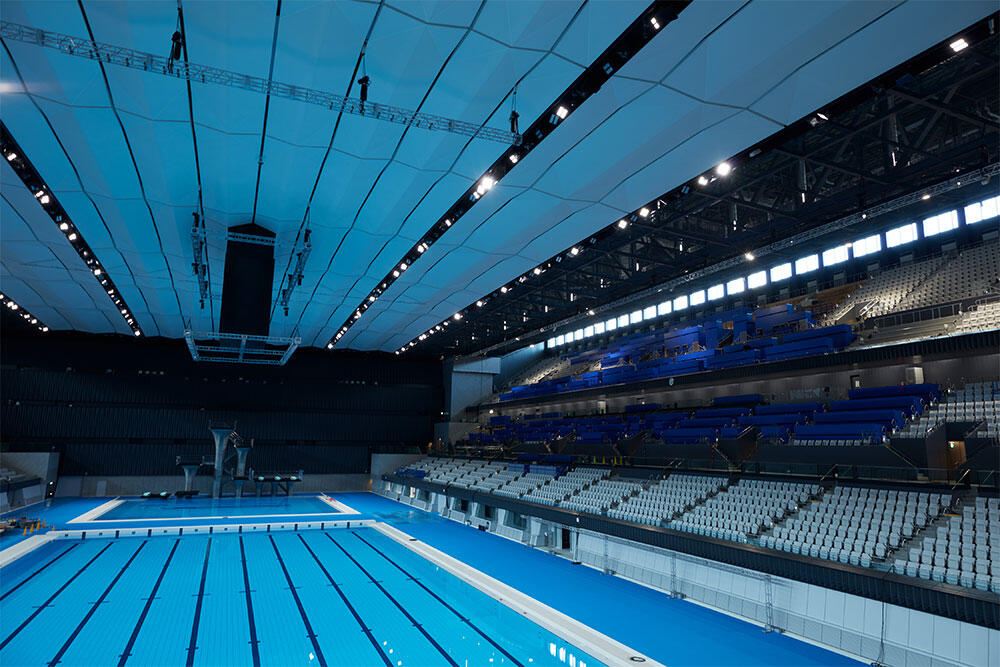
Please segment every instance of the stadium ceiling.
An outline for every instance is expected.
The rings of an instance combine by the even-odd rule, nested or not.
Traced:
[[[3,21],[166,58],[176,29],[184,32],[182,61],[353,100],[360,75],[368,74],[372,102],[503,132],[516,88],[520,118],[550,120],[552,127],[490,189],[474,193],[485,172],[512,150],[490,139],[357,115],[341,103],[331,109],[274,89],[211,84],[88,58],[6,36],[0,42],[0,120],[47,189],[40,196],[14,162],[0,160],[0,277],[2,292],[50,328],[182,338],[186,329],[217,330],[227,227],[253,221],[277,234],[271,335],[301,337],[304,345],[326,345],[377,289],[381,290],[336,346],[392,352],[466,307],[674,188],[770,137],[850,91],[990,15],[995,2],[710,2],[706,3],[590,2],[335,2],[119,3],[11,0],[0,5]],[[527,332],[772,237],[817,225],[864,199],[872,203],[953,164],[969,164],[996,130],[996,42],[994,37],[925,72],[913,72],[868,100],[789,140],[721,180],[592,245],[568,270],[550,270],[520,288],[516,299],[496,299],[421,347],[421,352],[464,353]],[[578,103],[556,118],[563,93],[592,67],[604,68],[609,46],[661,7],[665,18]],[[385,289],[379,287],[470,190],[475,201]],[[67,230],[39,201],[48,194],[74,228]],[[286,309],[278,306],[289,274],[297,276]],[[66,240],[75,230],[86,242],[87,255]],[[305,230],[309,230],[309,259],[298,266]],[[899,147],[896,167],[887,166],[889,144]],[[191,234],[194,213],[205,227]]]

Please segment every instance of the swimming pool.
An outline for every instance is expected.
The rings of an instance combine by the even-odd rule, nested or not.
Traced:
[[[7,665],[385,665],[564,665],[592,667],[601,663],[371,527],[334,530],[99,540],[55,540],[6,567],[0,580],[0,663]]]
[[[229,497],[222,498],[164,499],[143,499],[131,498],[113,501],[119,503],[107,510],[95,515],[92,520],[111,521],[155,521],[184,518],[195,519],[263,518],[267,517],[336,515],[344,513],[344,507],[338,508],[316,495],[262,497],[250,496],[241,498]]]

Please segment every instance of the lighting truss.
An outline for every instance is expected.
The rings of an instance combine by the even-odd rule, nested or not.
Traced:
[[[5,294],[0,293],[0,305],[7,308],[24,319],[29,324],[36,327],[40,332],[49,332],[49,327],[19,304]]]
[[[691,0],[657,1],[651,3],[577,79],[550,104],[522,135],[520,143],[507,150],[460,197],[438,220],[353,310],[327,343],[327,349],[332,349],[347,332],[393,283],[490,190],[529,153],[576,109],[595,93],[666,25],[674,21]],[[442,329],[438,326],[422,336],[430,336]]]
[[[76,252],[113,303],[134,336],[142,336],[142,331],[140,325],[110,276],[56,197],[15,140],[4,123],[0,120],[0,153],[34,197],[36,201],[48,215]]]
[[[196,332],[187,327],[184,334],[185,340],[194,361],[249,364],[256,365],[284,365],[301,343],[301,338],[297,336],[291,337],[264,336],[218,332]]]
[[[198,83],[226,86],[324,107],[330,110],[432,131],[446,132],[511,145],[519,144],[520,136],[511,132],[464,121],[383,104],[346,97],[330,92],[280,82],[214,67],[181,61],[175,61],[146,52],[89,40],[2,20],[0,24],[0,37],[55,50],[68,55]]]

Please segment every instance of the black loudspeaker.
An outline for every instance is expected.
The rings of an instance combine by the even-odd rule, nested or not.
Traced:
[[[269,327],[274,269],[274,243],[247,242],[230,238],[227,243],[220,323],[220,332],[268,336]],[[229,232],[274,240],[274,233],[255,224],[246,224],[229,228]]]

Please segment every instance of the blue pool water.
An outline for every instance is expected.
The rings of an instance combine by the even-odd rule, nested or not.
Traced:
[[[7,665],[437,665],[564,665],[572,654],[578,667],[599,665],[597,661],[374,530],[362,529],[257,534],[56,541],[8,566],[0,583],[0,664]]]
[[[122,520],[186,518],[240,518],[294,516],[307,516],[313,514],[334,515],[341,514],[338,510],[313,495],[292,496],[228,498],[158,499],[129,499],[96,518],[100,520]]]

